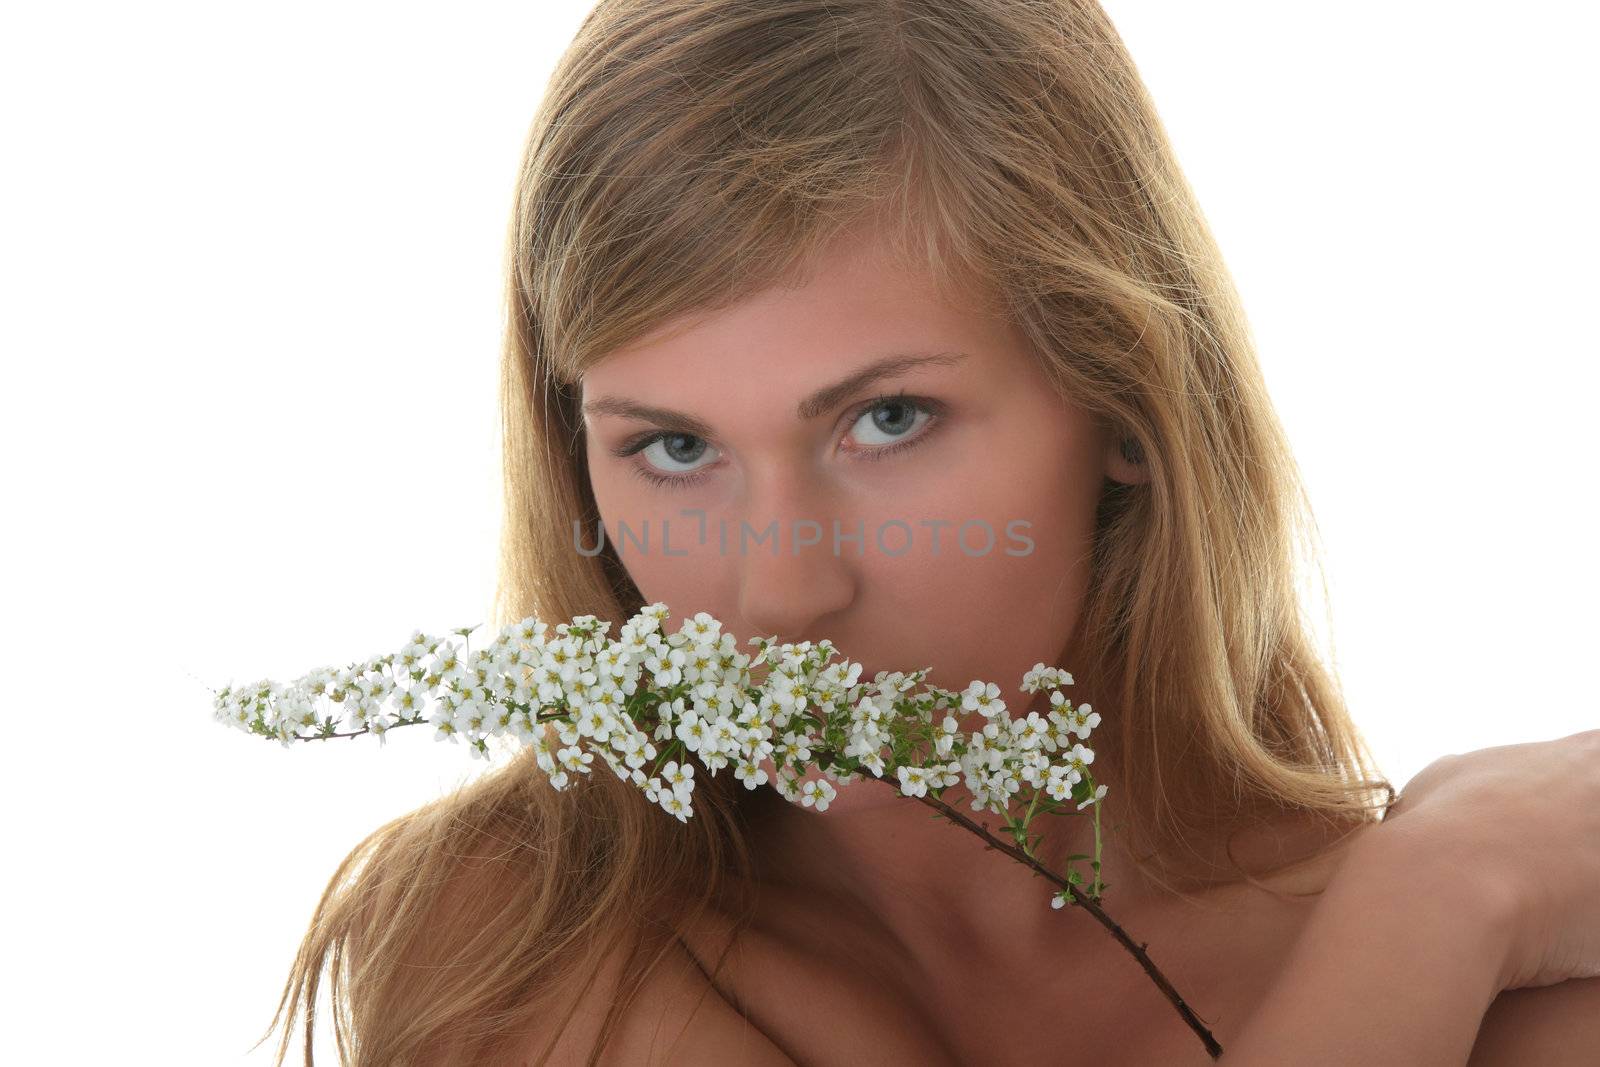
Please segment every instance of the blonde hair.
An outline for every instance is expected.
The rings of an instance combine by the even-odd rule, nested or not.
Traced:
[[[1106,485],[1099,509],[1092,584],[1064,665],[1079,681],[1071,695],[1104,711],[1095,749],[1131,774],[1113,802],[1159,864],[1197,837],[1287,812],[1350,828],[1376,820],[1374,764],[1310,635],[1296,589],[1297,549],[1316,546],[1310,507],[1263,382],[1234,287],[1134,65],[1104,12],[1086,0],[601,0],[559,62],[527,140],[508,243],[506,334],[501,368],[505,519],[495,624],[593,614],[619,625],[644,603],[610,545],[594,557],[573,551],[571,529],[599,518],[584,470],[577,387],[585,368],[676,316],[722,308],[766,286],[804,281],[826,244],[871,225],[947,294],[1011,316],[1025,332],[1055,384],[1144,458],[1147,482]],[[303,1001],[308,1065],[319,977],[329,963],[340,1062],[376,1067],[480,1062],[563,989],[581,988],[611,947],[627,949],[626,977],[590,1062],[678,923],[721,898],[744,901],[752,864],[742,784],[727,773],[698,782],[695,815],[685,826],[653,809],[635,787],[602,770],[556,792],[525,749],[515,760],[371,833],[340,865],[316,909],[278,1007],[288,1007],[279,1062]]]

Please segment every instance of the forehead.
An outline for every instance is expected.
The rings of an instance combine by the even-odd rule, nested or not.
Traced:
[[[667,393],[701,394],[710,387],[735,395],[771,391],[784,398],[844,376],[889,352],[966,351],[975,358],[1016,341],[1014,329],[974,292],[966,296],[942,291],[928,271],[896,261],[881,242],[859,239],[836,242],[817,257],[806,277],[797,283],[771,286],[723,308],[680,316],[588,367],[580,379],[585,400],[604,394],[648,389],[657,400]]]

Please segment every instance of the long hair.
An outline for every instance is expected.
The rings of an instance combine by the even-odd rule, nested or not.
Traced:
[[[1130,772],[1114,803],[1144,832],[1137,851],[1159,868],[1192,838],[1287,812],[1350,828],[1378,819],[1380,777],[1308,626],[1296,585],[1301,554],[1316,562],[1316,523],[1264,383],[1232,281],[1122,39],[1094,0],[601,0],[559,62],[526,141],[509,232],[501,383],[505,510],[495,622],[594,615],[619,625],[645,604],[609,543],[597,556],[573,551],[572,530],[599,520],[584,463],[578,387],[585,368],[677,316],[719,309],[768,286],[803,282],[824,245],[869,223],[886,234],[899,261],[929,273],[951,301],[969,300],[1019,323],[1052,382],[1146,464],[1148,481],[1103,486],[1090,588],[1064,665],[1105,716],[1095,747]],[[716,901],[742,901],[751,863],[743,784],[726,774],[697,781],[695,816],[685,825],[656,811],[634,786],[603,770],[555,791],[526,750],[458,790],[380,827],[349,853],[318,904],[278,1008],[288,1007],[280,1061],[302,1002],[308,1065],[320,972],[329,967],[340,1059],[366,1067],[479,1062],[565,989],[580,988],[619,945],[629,964],[593,1056],[676,924]]]

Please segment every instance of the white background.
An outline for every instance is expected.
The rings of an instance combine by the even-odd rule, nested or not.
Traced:
[[[416,626],[436,632],[487,620],[499,516],[495,392],[502,242],[522,140],[553,65],[587,4],[409,6],[321,2],[262,5],[61,3],[13,9],[0,36],[4,137],[0,231],[3,349],[5,736],[3,774],[9,834],[5,1060],[16,1063],[266,1064],[268,1046],[245,1052],[265,1028],[311,910],[339,859],[376,826],[484,768],[423,730],[287,750],[212,722],[208,686],[298,673],[398,649]],[[1600,724],[1590,673],[1595,642],[1595,246],[1592,29],[1581,5],[1394,2],[1341,4],[1110,2],[1244,294],[1270,385],[1308,480],[1327,548],[1336,648],[1355,714],[1397,786],[1441,753],[1562,736]]]

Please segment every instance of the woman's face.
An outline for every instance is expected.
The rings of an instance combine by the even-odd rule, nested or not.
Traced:
[[[1020,714],[1033,698],[1019,690],[1022,675],[1037,663],[1057,666],[1079,616],[1088,579],[1092,528],[1104,477],[1133,482],[1140,475],[1086,415],[1054,394],[1021,333],[1008,322],[943,302],[928,279],[892,267],[877,242],[859,239],[834,245],[812,282],[801,288],[775,287],[711,316],[670,322],[642,342],[610,354],[582,378],[587,465],[608,543],[615,546],[644,600],[669,606],[668,631],[700,611],[709,612],[751,653],[748,637],[776,635],[780,643],[831,638],[842,657],[863,663],[862,681],[880,671],[931,668],[927,682],[960,692],[974,679],[997,683],[1010,712]],[[829,811],[887,803],[892,792],[845,785]],[[982,716],[958,712],[964,731],[982,727]],[[583,548],[593,550],[598,531],[583,531]]]

